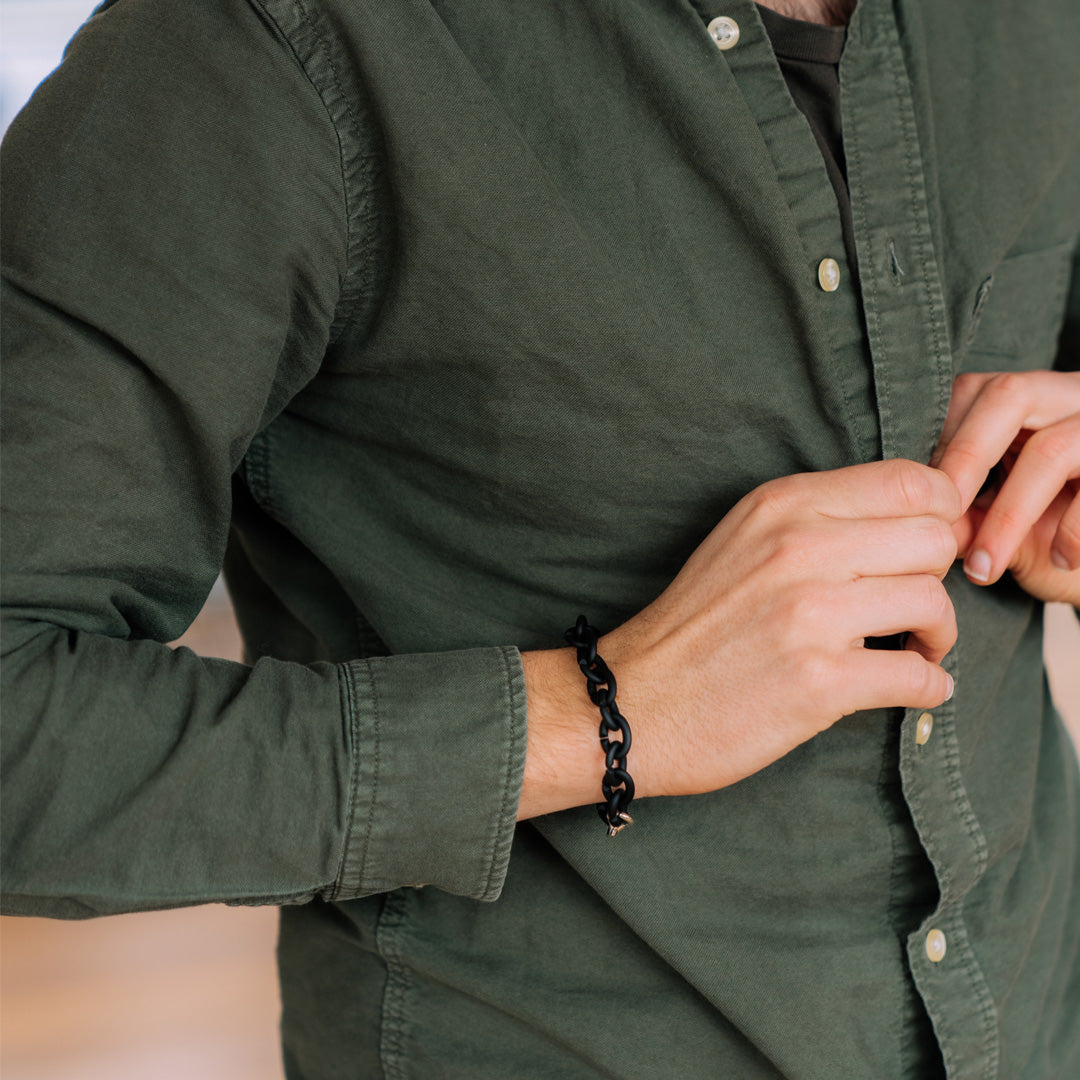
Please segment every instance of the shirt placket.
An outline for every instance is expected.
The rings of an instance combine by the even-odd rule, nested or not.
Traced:
[[[909,80],[892,5],[861,0],[854,16],[840,70],[842,121],[860,281],[884,456],[928,460],[940,432],[948,404],[953,371],[940,273],[931,232],[926,177]],[[906,940],[912,976],[933,1023],[950,1080],[992,1080],[998,1069],[997,1027],[993,1000],[969,939],[963,902],[987,868],[987,844],[963,783],[956,719],[958,700],[962,700],[961,645],[944,660],[960,689],[958,697],[934,710],[908,710],[901,726],[900,766],[903,789],[918,835],[934,868],[940,891],[938,908]]]

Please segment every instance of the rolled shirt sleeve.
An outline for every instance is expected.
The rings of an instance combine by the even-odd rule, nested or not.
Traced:
[[[370,659],[344,665],[356,780],[343,866],[333,898],[343,899],[391,889],[401,884],[436,884],[449,891],[486,900],[496,899],[506,872],[524,764],[525,683],[518,650],[510,647]],[[431,721],[419,729],[416,717]],[[504,717],[502,725],[493,724],[492,717]]]

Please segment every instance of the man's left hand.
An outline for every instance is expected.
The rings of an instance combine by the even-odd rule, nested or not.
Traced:
[[[930,463],[945,472],[959,488],[965,512],[953,528],[968,578],[978,584],[995,583],[1008,569],[1024,589],[1039,599],[1080,604],[1080,372],[1031,371],[1014,373],[964,374],[956,379],[943,433]]]

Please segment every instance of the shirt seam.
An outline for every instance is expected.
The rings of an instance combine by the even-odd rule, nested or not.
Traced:
[[[976,862],[972,882],[973,886],[981,879],[985,871],[988,859],[987,845],[981,829],[972,809],[964,787],[960,771],[959,747],[956,741],[952,715],[946,714],[944,760],[949,789],[974,849]]]
[[[505,677],[504,696],[507,717],[510,725],[509,742],[506,751],[503,791],[489,860],[488,875],[483,894],[485,898],[491,897],[499,864],[499,851],[507,831],[507,816],[511,789],[517,757],[518,733],[515,715],[515,697],[514,679],[507,648],[502,648],[500,652]],[[513,832],[512,825],[509,832]]]
[[[379,1058],[386,1080],[407,1080],[405,1065],[404,1041],[407,1023],[408,968],[403,961],[401,939],[410,897],[406,888],[385,894],[376,929],[376,940],[379,954],[386,966],[387,975],[382,998],[381,1019],[382,1025],[379,1037]]]
[[[338,144],[339,162],[345,206],[345,229],[346,273],[339,292],[339,305],[356,303],[355,298],[348,297],[345,284],[352,272],[354,231],[353,227],[350,191],[346,173],[344,140],[337,121],[317,85],[316,89],[319,94],[335,132]],[[294,0],[298,12],[309,32],[322,51],[336,90],[341,100],[346,100],[337,70],[329,53],[327,45],[315,26],[302,0]],[[330,344],[334,342],[341,331],[342,326],[337,326],[337,333],[332,325],[330,336]],[[346,114],[355,121],[347,105]],[[339,315],[335,314],[334,324],[339,323]]]
[[[381,210],[372,197],[380,171],[375,164],[377,156],[369,142],[375,136],[369,130],[367,141],[361,134],[366,130],[345,90],[329,46],[303,0],[256,0],[281,33],[322,104],[336,137],[343,203],[345,271],[340,282],[336,308],[329,332],[327,346],[333,346],[352,322],[362,313],[371,318],[381,292],[378,284],[384,259],[384,243],[380,226]],[[294,17],[287,30],[271,10],[285,1],[292,9]],[[346,138],[342,121],[347,121],[352,130],[352,142]],[[326,70],[316,74],[316,59]],[[369,117],[368,129],[375,127]]]
[[[962,942],[961,958],[964,970],[972,987],[977,1004],[978,1014],[984,1029],[984,1052],[986,1056],[985,1080],[995,1080],[999,1067],[1000,1045],[996,1010],[984,976],[976,958],[964,923],[962,907],[958,906],[955,916]]]
[[[358,798],[360,765],[359,738],[359,726],[351,673],[348,665],[342,665],[339,671],[339,680],[347,722],[347,729],[349,737],[350,769],[350,778],[345,830],[332,899],[338,899],[346,890],[346,875],[349,864],[349,853],[354,829]],[[368,836],[366,835],[362,852],[366,851]],[[377,764],[377,740],[375,759]],[[363,866],[363,854],[359,864]]]
[[[370,663],[366,660],[362,662],[367,679],[370,696],[372,716],[372,767],[371,792],[365,824],[364,833],[357,869],[358,889],[363,886],[364,870],[372,840],[380,780],[381,718],[377,688],[373,672]]]
[[[997,1032],[996,1008],[970,941],[964,920],[961,901],[948,905],[949,910],[943,919],[935,920],[940,928],[944,926],[951,953],[959,953],[960,964],[965,980],[972,990],[975,1001],[974,1013],[982,1023],[984,1032],[981,1053],[984,1063],[975,1076],[980,1080],[995,1080],[998,1074],[1000,1059],[1000,1042]],[[937,1040],[947,1072],[950,1077],[961,1068],[954,1046],[947,1029],[938,1035]],[[936,1002],[943,1014],[951,1012],[947,994],[940,994],[935,990],[926,995]]]
[[[276,516],[270,481],[271,428],[267,427],[255,435],[249,444],[243,460],[244,474],[251,492],[258,505],[271,517]]]

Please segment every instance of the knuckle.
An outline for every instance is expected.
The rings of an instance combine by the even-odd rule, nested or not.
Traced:
[[[942,650],[942,656],[946,655],[956,644],[958,637],[958,627],[955,618],[950,610],[949,614],[944,623],[942,634],[942,642],[944,647]]]
[[[792,589],[787,596],[784,608],[784,614],[787,632],[791,641],[792,651],[798,651],[801,644],[811,640],[820,640],[827,631],[831,618],[832,605],[829,590],[808,584],[804,584],[799,588]]]
[[[898,505],[908,510],[924,507],[929,504],[933,493],[933,483],[931,469],[913,462],[901,459],[894,459],[886,464],[885,483],[893,494]]]
[[[914,652],[906,652],[905,656],[904,685],[905,692],[911,704],[923,704],[933,697],[941,682],[941,678],[937,667]]]
[[[1027,393],[1029,379],[1025,373],[1019,372],[1004,372],[994,375],[989,381],[987,387],[988,391],[1004,398],[1012,398]]]
[[[1058,466],[1067,461],[1075,451],[1074,436],[1064,425],[1043,428],[1031,435],[1025,446],[1025,451],[1051,467]]]
[[[841,682],[839,662],[832,655],[817,649],[804,649],[796,658],[796,669],[799,686],[802,694],[813,711],[818,714],[829,714],[833,712],[838,690]]]
[[[1015,537],[1025,535],[1031,524],[1019,509],[1008,505],[1001,505],[995,502],[987,516],[987,522],[984,522],[983,531],[991,535],[1001,535],[1007,537]]]
[[[832,606],[826,589],[804,586],[790,588],[776,609],[777,620],[773,631],[775,643],[779,653],[797,663],[809,647],[820,651],[829,639],[829,631],[833,621],[831,617]]]
[[[975,392],[982,384],[986,382],[988,377],[985,373],[971,372],[965,372],[957,376],[954,381],[954,393],[961,394],[969,394]]]
[[[820,633],[825,623],[827,601],[821,590],[810,588],[798,590],[789,603],[789,624],[797,635],[804,635],[808,633]]]
[[[820,538],[813,528],[805,525],[786,528],[777,534],[772,540],[771,559],[785,576],[801,576],[805,571],[818,564],[821,545]]]
[[[948,644],[946,652],[950,651],[957,643],[959,633],[959,629],[954,610],[950,606],[948,626],[946,637]]]
[[[924,576],[923,579],[928,607],[932,615],[939,617],[951,616],[953,609],[951,600],[942,582],[934,576]]]
[[[770,555],[773,561],[785,566],[794,560],[798,554],[799,546],[797,537],[787,528],[776,532],[771,538],[771,544]]]
[[[956,621],[954,608],[945,586],[935,575],[921,575],[917,584],[913,583],[913,587],[918,590],[916,600],[918,610],[921,614],[921,621],[935,636],[935,640],[947,641],[950,649],[955,642],[956,632]]]
[[[936,624],[948,627],[955,627],[955,613],[951,598],[942,582],[937,577],[928,577],[928,595],[930,613]]]
[[[984,452],[976,441],[961,437],[953,440],[949,445],[948,450],[953,466],[968,467],[983,465]]]
[[[752,515],[769,520],[783,517],[790,512],[798,497],[791,477],[781,477],[762,484],[748,496],[750,504],[749,508]]]
[[[753,528],[760,528],[769,524],[776,516],[776,508],[777,502],[775,494],[769,490],[769,485],[763,485],[748,493],[742,500],[741,505],[745,512],[745,519],[748,525]]]
[[[946,571],[957,558],[958,548],[956,537],[952,529],[946,522],[939,519],[933,519],[930,525],[933,564],[935,569],[939,571]]]

